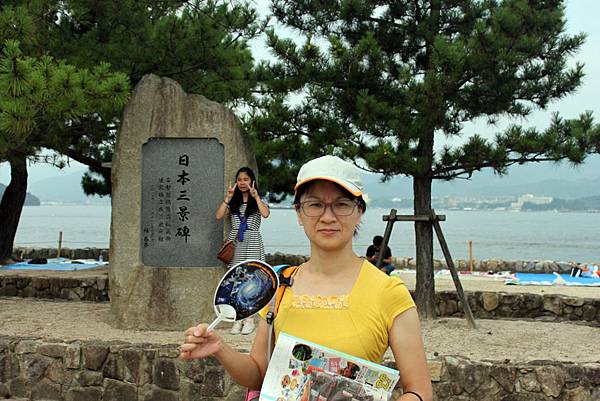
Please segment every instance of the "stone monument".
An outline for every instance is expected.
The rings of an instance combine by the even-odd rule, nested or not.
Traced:
[[[164,330],[179,330],[214,319],[213,299],[215,288],[226,269],[215,256],[229,227],[215,219],[215,211],[223,199],[226,186],[232,184],[236,170],[242,166],[257,166],[248,141],[242,133],[238,119],[229,109],[202,96],[188,94],[173,80],[147,74],[137,85],[124,112],[112,164],[112,205],[109,272],[111,308],[119,326],[126,328]]]

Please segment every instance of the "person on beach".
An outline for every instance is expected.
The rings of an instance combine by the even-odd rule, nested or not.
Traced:
[[[268,218],[270,213],[268,204],[260,198],[255,174],[251,168],[243,167],[237,170],[235,183],[228,187],[224,200],[217,209],[215,215],[218,221],[230,215],[231,223],[231,229],[227,238],[235,243],[235,252],[228,268],[242,261],[250,259],[265,261],[265,255],[264,246],[260,232],[261,218]],[[236,321],[231,328],[231,334],[251,334],[255,329],[255,318],[251,317],[241,321]]]
[[[372,241],[373,243],[367,248],[366,253],[366,259],[374,265],[376,265],[380,254],[383,242],[383,237],[377,234]],[[391,249],[386,245],[384,252],[382,263],[380,270],[384,272],[389,275],[396,267],[392,264],[392,256]]]
[[[366,208],[360,178],[355,166],[334,156],[324,156],[308,162],[301,167],[297,178],[294,203],[297,220],[310,242],[310,259],[297,269],[291,286],[285,291],[274,321],[274,340],[282,332],[377,363],[381,362],[388,347],[392,350],[404,392],[398,401],[432,401],[432,388],[420,328],[419,318],[413,301],[403,282],[380,271],[367,260],[358,256],[353,250],[352,241]],[[264,318],[268,307],[263,310],[250,354],[243,354],[235,350],[215,331],[208,331],[205,323],[184,331],[184,342],[181,347],[181,359],[188,360],[213,356],[221,363],[236,382],[250,389],[260,390],[268,364],[267,351],[271,330]]]

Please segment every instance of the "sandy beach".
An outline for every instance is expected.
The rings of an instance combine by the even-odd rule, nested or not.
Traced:
[[[600,328],[587,326],[581,323],[477,319],[477,329],[470,329],[465,319],[453,318],[444,318],[421,323],[428,356],[445,355],[460,355],[475,360],[487,360],[521,362],[536,360],[546,360],[588,362],[600,362],[600,355],[589,348],[593,341],[571,341],[575,338],[588,339],[600,338]],[[22,298],[0,298],[0,335],[46,339],[122,341],[136,343],[179,344],[182,339],[181,331],[144,331],[122,330],[116,328],[108,303],[73,302]],[[465,291],[489,291],[519,293],[552,293],[578,297],[600,299],[600,287],[514,286],[505,285],[502,280],[487,278],[460,277]],[[254,336],[232,335],[228,334],[228,327],[225,323],[219,330],[226,340],[239,349],[248,351]],[[451,276],[436,276],[436,291],[455,290]],[[409,288],[414,288],[415,274],[410,271],[399,274]],[[99,270],[74,272],[69,274],[79,277],[98,274]],[[40,272],[22,271],[18,275],[40,275]],[[60,272],[48,272],[43,275],[54,276],[65,274]],[[2,272],[2,274],[17,274],[14,272]]]

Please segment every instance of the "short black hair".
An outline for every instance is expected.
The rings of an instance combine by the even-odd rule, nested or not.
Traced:
[[[373,245],[377,246],[381,246],[383,242],[383,237],[379,235],[375,235],[377,236],[373,237]]]

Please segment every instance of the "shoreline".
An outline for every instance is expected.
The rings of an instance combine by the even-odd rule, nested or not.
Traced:
[[[521,260],[479,259],[473,259],[473,272],[505,272],[503,271],[530,273],[550,273],[569,274],[573,268],[588,264],[591,262],[559,261],[543,259]],[[61,256],[70,259],[89,259],[109,261],[109,249],[92,247],[80,248],[65,248],[61,248]],[[12,254],[24,260],[39,258],[57,258],[57,248],[51,247],[23,247],[15,246]],[[267,262],[273,265],[286,264],[295,265],[303,263],[309,258],[305,255],[277,253],[267,253],[266,258]],[[397,256],[392,258],[395,269],[416,269],[416,259],[412,257]],[[456,269],[460,271],[469,271],[470,263],[469,259],[453,259]],[[434,270],[448,269],[445,260],[434,259]],[[590,263],[600,266],[600,253],[596,262]]]

